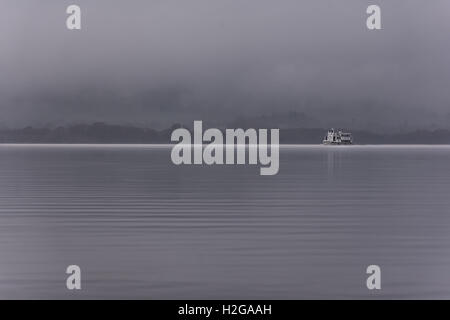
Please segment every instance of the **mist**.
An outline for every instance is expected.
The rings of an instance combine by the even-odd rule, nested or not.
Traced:
[[[382,30],[371,31],[366,28],[366,7],[374,1],[349,0],[344,3],[331,0],[282,0],[278,1],[256,0],[196,0],[182,1],[164,0],[142,1],[80,0],[76,2],[82,9],[82,30],[72,31],[65,29],[66,8],[72,1],[44,1],[5,0],[0,3],[0,127],[49,126],[100,121],[160,128],[176,123],[189,123],[195,119],[219,125],[244,121],[250,124],[263,116],[270,125],[306,127],[343,126],[356,129],[367,128],[374,131],[450,127],[450,60],[450,1],[375,1],[382,9]],[[298,123],[289,119],[293,112],[300,115]]]

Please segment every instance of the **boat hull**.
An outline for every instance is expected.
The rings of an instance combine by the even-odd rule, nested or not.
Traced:
[[[335,142],[323,141],[323,145],[351,145],[354,143],[350,142]]]

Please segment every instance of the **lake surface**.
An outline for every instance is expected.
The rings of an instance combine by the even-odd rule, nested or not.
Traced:
[[[450,298],[450,146],[282,146],[280,152],[280,172],[274,176],[259,176],[259,166],[174,166],[170,158],[170,148],[166,146],[74,145],[0,145],[0,298],[89,298],[209,299],[392,298]],[[72,264],[80,265],[82,272],[82,290],[75,292],[66,290],[66,267]],[[382,290],[370,292],[366,287],[366,267],[372,264],[380,265],[382,274]]]

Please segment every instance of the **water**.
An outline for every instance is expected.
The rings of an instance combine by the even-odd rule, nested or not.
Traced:
[[[176,166],[171,163],[169,146],[99,146],[1,145],[0,150],[0,298],[89,298],[206,299],[394,298],[450,298],[450,146],[351,146],[347,147],[299,146],[282,147],[280,153],[280,173],[275,176],[259,176],[259,166]],[[82,291],[67,291],[65,268],[75,263],[82,268]],[[372,264],[380,265],[382,272],[382,290],[374,292],[366,289],[366,267]]]

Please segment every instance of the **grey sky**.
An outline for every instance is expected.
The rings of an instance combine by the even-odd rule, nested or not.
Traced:
[[[2,0],[0,4],[0,125],[9,126],[60,124],[97,121],[158,126],[198,119],[221,123],[241,117],[256,117],[261,115],[294,111],[308,113],[318,126],[330,124],[394,128],[405,123],[415,126],[450,126],[450,0],[423,1],[301,0],[155,0],[139,1],[95,0],[62,1]],[[68,31],[65,27],[65,7],[74,3],[82,6],[82,31]],[[365,26],[367,4],[379,4],[382,9],[382,31],[368,31]]]

